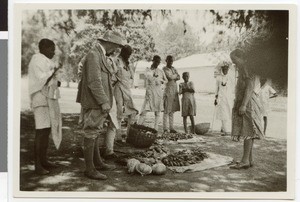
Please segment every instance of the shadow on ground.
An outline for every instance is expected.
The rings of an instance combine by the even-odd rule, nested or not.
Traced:
[[[52,160],[60,163],[60,168],[53,170],[48,176],[37,176],[34,172],[33,150],[34,136],[34,122],[32,112],[26,111],[21,113],[21,124],[20,173],[20,191],[108,191],[169,192],[254,192],[275,192],[286,191],[286,140],[268,139],[260,141],[255,141],[254,154],[254,166],[247,170],[232,170],[225,166],[193,173],[175,173],[168,171],[166,175],[160,176],[149,175],[141,177],[137,174],[131,175],[127,173],[126,167],[117,164],[117,169],[113,171],[103,171],[110,178],[105,181],[96,181],[85,178],[83,174],[84,166],[84,162],[80,151],[81,139],[74,132],[78,119],[78,114],[63,114],[63,139],[60,149],[56,150],[52,142],[49,148],[49,155]],[[206,142],[195,145],[186,145],[182,144],[170,145],[170,147],[179,148],[185,148],[189,146],[200,146],[205,151],[233,157],[238,160],[242,153],[242,143],[231,142],[230,137],[221,137],[218,133],[202,136]]]

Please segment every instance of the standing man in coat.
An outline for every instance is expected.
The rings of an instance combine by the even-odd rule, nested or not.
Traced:
[[[124,42],[123,39],[119,33],[114,31],[108,31],[97,42],[87,55],[82,70],[82,76],[77,97],[77,102],[81,103],[83,117],[82,118],[82,128],[84,132],[84,155],[86,168],[85,173],[86,176],[92,179],[104,180],[108,177],[101,173],[97,170],[112,170],[116,166],[105,164],[101,158],[99,148],[99,136],[105,122],[108,122],[108,125],[106,135],[106,146],[113,144],[113,142],[116,132],[116,128],[118,125],[114,114],[112,116],[113,100],[113,95],[112,78],[114,75],[113,69],[108,62],[107,54],[108,55],[124,46]]]
[[[166,59],[167,64],[163,69],[164,72],[168,81],[166,85],[165,91],[164,94],[164,107],[163,124],[163,128],[164,132],[167,132],[167,121],[169,117],[169,125],[170,133],[177,133],[174,129],[173,124],[174,112],[179,111],[180,111],[179,97],[178,92],[176,81],[180,80],[180,76],[175,68],[172,66],[173,62],[173,57],[169,54]]]

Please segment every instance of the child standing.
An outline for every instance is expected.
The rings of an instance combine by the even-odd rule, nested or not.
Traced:
[[[182,94],[182,114],[184,127],[185,133],[188,133],[187,128],[187,119],[188,115],[190,117],[191,125],[191,131],[190,131],[193,135],[195,132],[195,127],[194,116],[196,116],[196,104],[195,100],[194,95],[195,90],[193,82],[189,81],[189,72],[184,72],[182,75],[184,82],[179,84],[179,94]]]

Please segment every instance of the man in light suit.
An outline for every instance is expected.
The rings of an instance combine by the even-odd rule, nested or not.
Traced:
[[[112,170],[116,166],[105,164],[101,158],[99,148],[99,135],[103,128],[104,123],[108,121],[108,125],[106,137],[106,146],[111,149],[113,147],[107,146],[112,144],[115,136],[117,124],[114,117],[110,115],[111,109],[113,105],[113,95],[112,78],[114,75],[113,69],[107,61],[107,55],[108,55],[120,48],[125,44],[123,38],[118,32],[112,31],[107,31],[102,38],[98,39],[96,44],[87,55],[82,70],[82,74],[77,96],[77,102],[81,103],[82,111],[82,128],[84,132],[84,155],[86,167],[85,174],[88,177],[94,179],[103,180],[108,179],[106,175],[100,173],[98,170]],[[106,153],[112,152],[114,151],[106,151]]]

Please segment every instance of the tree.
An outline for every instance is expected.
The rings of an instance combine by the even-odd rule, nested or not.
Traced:
[[[80,60],[89,50],[98,37],[104,34],[105,30],[117,30],[123,33],[126,37],[128,44],[132,46],[134,50],[132,57],[132,63],[141,60],[150,60],[154,54],[158,54],[164,57],[169,54],[174,56],[177,59],[196,53],[205,52],[212,52],[224,50],[231,51],[235,48],[244,44],[244,41],[255,40],[258,35],[265,39],[259,48],[256,46],[260,55],[255,55],[252,50],[253,61],[259,61],[253,57],[261,58],[260,63],[250,64],[258,74],[278,80],[281,86],[287,83],[287,59],[288,13],[285,11],[267,11],[233,10],[222,11],[214,10],[199,11],[171,10],[115,9],[109,10],[46,10],[26,11],[22,26],[22,74],[26,74],[29,61],[33,53],[37,52],[37,45],[39,40],[43,37],[52,38],[57,45],[58,49],[56,56],[57,60],[64,62],[65,78],[67,82],[76,79],[77,66]],[[263,63],[263,56],[268,57],[267,64]],[[283,76],[278,78],[278,74]]]
[[[190,55],[195,53],[201,51],[200,48],[197,36],[193,33],[192,28],[188,25],[184,26],[183,22],[179,20],[175,22],[169,21],[166,26],[162,28],[156,24],[151,25],[151,35],[153,36],[155,44],[156,44],[157,54],[164,58],[168,55],[172,55],[175,59],[179,59]]]

